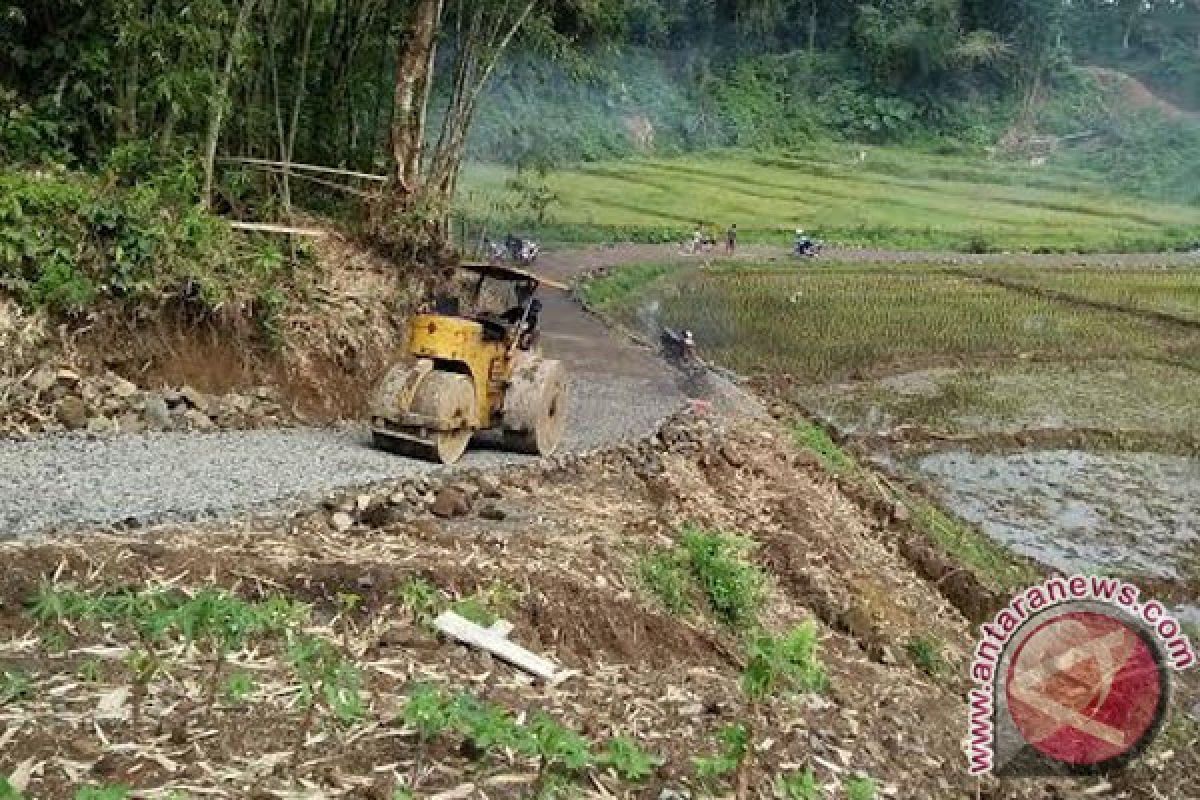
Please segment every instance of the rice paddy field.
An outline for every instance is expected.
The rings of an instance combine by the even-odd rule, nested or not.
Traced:
[[[1142,578],[1192,614],[1200,612],[1200,273],[1188,268],[1149,270],[991,267],[966,269],[945,265],[839,264],[806,261],[801,264],[728,262],[703,268],[662,264],[630,267],[585,287],[585,296],[602,310],[650,336],[659,325],[692,329],[704,357],[771,386],[787,385],[788,399],[885,468],[923,486],[953,518],[1047,569],[1100,571]]]
[[[548,204],[539,224],[510,186],[512,171],[498,166],[478,165],[468,171],[461,199],[463,212],[495,229],[521,225],[548,241],[680,241],[700,222],[718,234],[737,222],[743,241],[780,243],[800,226],[829,241],[857,246],[968,251],[1124,252],[1188,247],[1200,241],[1200,212],[1196,208],[1155,203],[1114,193],[1098,175],[1071,169],[984,158],[928,154],[909,149],[816,145],[810,151],[776,155],[729,151],[681,159],[661,158],[590,164],[549,174],[545,179]]]

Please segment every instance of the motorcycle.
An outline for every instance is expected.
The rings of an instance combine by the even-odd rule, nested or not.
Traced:
[[[821,254],[823,247],[823,243],[802,234],[798,234],[793,246],[792,255],[798,258],[816,258]]]

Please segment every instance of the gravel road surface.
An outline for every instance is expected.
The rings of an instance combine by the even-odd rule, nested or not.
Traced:
[[[177,519],[209,518],[296,504],[333,490],[406,477],[441,467],[372,449],[365,427],[350,426],[339,429],[301,429],[193,434],[164,433],[95,438],[78,435],[48,436],[22,442],[0,442],[0,538],[27,535],[41,531],[123,523],[147,524]],[[546,290],[542,322],[545,354],[564,361],[571,375],[571,398],[566,451],[587,450],[647,433],[685,401],[675,374],[653,355],[612,332],[563,293]],[[522,461],[529,458],[494,450],[472,449],[461,463],[463,467],[486,467]],[[589,265],[562,256],[548,260],[547,271],[561,278]]]

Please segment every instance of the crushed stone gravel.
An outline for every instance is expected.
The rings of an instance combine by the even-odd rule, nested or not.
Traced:
[[[374,449],[364,427],[348,426],[336,429],[300,429],[216,432],[203,434],[157,433],[100,438],[77,435],[45,436],[26,441],[0,441],[0,538],[98,525],[144,525],[176,520],[211,519],[270,506],[298,505],[335,490],[408,477],[445,468]],[[647,434],[683,401],[670,377],[602,376],[591,373],[573,380],[565,452],[581,452]],[[531,460],[526,456],[483,448],[471,450],[459,465],[463,468],[485,468]]]

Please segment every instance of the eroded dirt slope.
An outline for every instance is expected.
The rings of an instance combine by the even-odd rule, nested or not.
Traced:
[[[66,798],[81,783],[119,783],[144,789],[180,788],[218,797],[304,796],[385,798],[416,773],[419,797],[526,797],[540,784],[537,761],[514,754],[481,755],[452,734],[421,750],[414,730],[401,723],[407,691],[422,682],[481,696],[527,718],[542,710],[594,742],[625,734],[666,760],[644,782],[630,784],[599,766],[576,775],[573,791],[596,797],[727,794],[730,785],[701,786],[692,758],[715,753],[718,730],[745,721],[761,733],[748,784],[754,796],[768,796],[778,774],[809,767],[835,798],[844,779],[858,771],[872,776],[884,797],[1079,797],[1097,781],[982,784],[967,780],[960,745],[964,729],[963,663],[972,644],[966,620],[896,552],[897,532],[857,508],[779,427],[757,421],[720,433],[711,421],[674,419],[655,438],[592,456],[509,470],[500,478],[469,471],[440,489],[431,513],[409,505],[398,486],[339,497],[282,525],[242,521],[208,529],[157,529],[138,536],[101,536],[2,545],[5,567],[0,592],[0,665],[30,676],[29,690],[0,709],[0,775],[20,770],[32,798]],[[129,690],[137,637],[115,626],[37,626],[21,604],[44,585],[96,591],[122,588],[227,589],[250,601],[281,595],[315,606],[310,632],[330,642],[361,670],[365,711],[360,720],[340,725],[322,709],[302,748],[298,682],[280,645],[258,640],[231,653],[226,674],[251,674],[254,689],[236,702],[223,694],[211,711],[203,701],[211,659],[178,645],[157,647],[162,664],[141,702]],[[783,694],[753,710],[742,698],[739,681],[744,659],[740,635],[700,609],[677,617],[665,611],[636,578],[640,557],[676,545],[686,524],[740,532],[756,543],[750,558],[770,576],[760,623],[777,634],[810,620],[818,627],[820,661],[830,681],[824,693]],[[510,638],[571,670],[557,686],[541,686],[479,652],[436,639],[402,606],[396,590],[416,576],[451,598],[482,598],[516,626]],[[1185,728],[1156,753],[1154,765],[1112,780],[1126,797],[1178,797],[1197,756],[1194,728]],[[933,642],[945,667],[932,676],[913,663],[906,644],[918,638]]]

